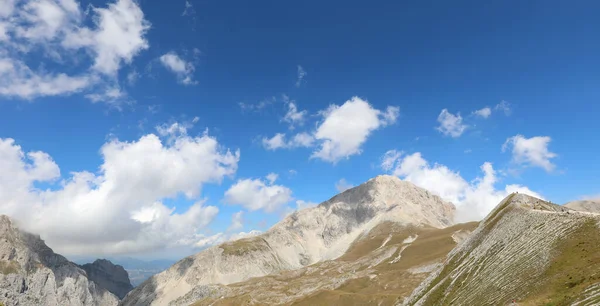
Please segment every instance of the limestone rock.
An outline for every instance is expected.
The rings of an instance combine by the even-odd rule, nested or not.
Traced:
[[[30,234],[20,230],[9,217],[2,215],[0,219],[0,301],[7,305],[70,305],[74,306],[93,305],[101,306],[118,304],[118,298],[88,279],[85,271],[59,254],[55,254],[44,242],[39,236]]]

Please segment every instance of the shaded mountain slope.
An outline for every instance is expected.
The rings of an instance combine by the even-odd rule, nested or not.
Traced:
[[[167,270],[154,276],[130,292],[123,301],[122,305],[167,305],[191,292],[203,292],[211,284],[231,284],[282,271],[299,269],[317,263],[335,259],[343,255],[357,238],[384,222],[392,222],[404,225],[427,226],[434,228],[442,228],[451,225],[455,209],[453,205],[443,201],[438,197],[425,190],[391,176],[379,176],[361,185],[348,190],[317,206],[291,214],[262,235],[230,242],[209,248],[195,255],[183,259]]]
[[[91,263],[82,265],[81,268],[85,270],[89,280],[91,280],[101,287],[116,295],[121,300],[127,293],[133,289],[133,287],[129,279],[127,271],[120,265],[115,265],[110,261],[103,259],[99,259]]]
[[[88,279],[85,271],[62,256],[54,253],[39,237],[19,230],[9,217],[2,215],[0,219],[0,301],[6,305],[71,305],[75,306],[82,305],[95,305],[100,306],[117,305],[118,298]]]
[[[512,194],[502,201],[480,224],[471,236],[449,254],[444,265],[431,274],[411,295],[403,304],[408,305],[505,305],[514,299],[518,301],[519,305],[599,305],[600,298],[600,214],[576,211],[521,194]]]

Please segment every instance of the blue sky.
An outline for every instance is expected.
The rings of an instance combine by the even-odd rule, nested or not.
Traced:
[[[296,208],[327,200],[338,192],[336,185],[350,187],[380,174],[393,174],[427,188],[460,205],[465,219],[478,219],[509,191],[520,190],[560,203],[600,195],[597,177],[600,172],[598,131],[600,51],[598,3],[587,1],[568,3],[560,1],[424,2],[305,1],[301,2],[153,1],[33,1],[16,0],[0,16],[0,134],[3,161],[0,165],[0,209],[40,233],[52,246],[66,254],[134,254],[138,256],[161,256],[185,254],[253,230],[263,231]],[[90,172],[83,185],[75,184],[72,173]],[[56,221],[40,222],[49,211],[57,214]],[[23,153],[43,151],[37,160]],[[156,231],[170,233],[153,241]],[[291,140],[300,133],[303,141]],[[273,139],[280,132],[285,138]]]

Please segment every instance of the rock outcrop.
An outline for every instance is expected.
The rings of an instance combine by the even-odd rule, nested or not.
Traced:
[[[82,265],[81,268],[85,270],[89,279],[94,282],[99,286],[109,291],[121,299],[130,291],[134,288],[133,287],[130,281],[127,271],[121,265],[115,265],[110,261],[103,259],[98,259],[92,263]]]
[[[123,305],[167,305],[191,292],[202,292],[209,284],[229,284],[278,272],[299,269],[316,263],[335,259],[345,254],[354,241],[367,234],[375,227],[385,222],[390,222],[402,225],[423,226],[434,228],[445,228],[453,223],[455,207],[437,196],[410,183],[391,176],[378,176],[361,185],[348,190],[315,207],[293,213],[261,235],[230,242],[215,246],[180,261],[167,270],[152,277],[129,293],[122,302]]]
[[[30,234],[20,230],[9,217],[2,215],[0,219],[0,301],[6,305],[46,305],[50,306],[61,305],[69,305],[76,306],[90,305],[105,306],[118,304],[118,298],[114,295],[88,279],[85,271],[62,256],[54,253],[39,236]]]
[[[525,305],[600,305],[600,214],[577,211],[522,194],[512,194],[505,199],[483,220],[475,231],[462,243],[448,254],[444,264],[435,270],[410,296],[402,305],[506,305],[514,300]]]

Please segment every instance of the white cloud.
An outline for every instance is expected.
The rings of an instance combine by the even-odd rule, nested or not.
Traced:
[[[140,75],[135,69],[131,71],[127,74],[127,80],[130,86],[136,85],[134,84],[139,80],[140,76]]]
[[[278,133],[271,138],[264,138],[262,139],[262,143],[265,148],[269,150],[274,150],[287,147],[287,144],[285,138],[285,134],[281,133]]]
[[[383,126],[394,123],[398,116],[399,109],[394,107],[388,107],[385,113],[372,107],[368,102],[357,97],[353,97],[340,106],[336,105],[332,105],[327,109],[321,112],[323,119],[314,134],[314,138],[320,142],[320,148],[312,154],[311,158],[318,158],[330,162],[335,163],[342,159],[361,153],[361,147],[366,141],[371,132]]]
[[[256,230],[252,230],[249,232],[242,232],[231,234],[218,233],[211,236],[200,239],[194,246],[198,248],[203,248],[211,246],[216,245],[229,241],[233,241],[245,238],[256,236],[261,234],[261,231]]]
[[[288,149],[300,147],[312,147],[315,140],[313,136],[305,132],[303,132],[294,135],[290,141],[286,140],[286,135],[283,133],[276,133],[273,137],[269,138],[265,137],[262,138],[262,143],[265,148],[269,150],[274,150],[288,148]]]
[[[193,63],[187,62],[179,57],[175,52],[168,52],[159,58],[161,63],[168,69],[172,72],[176,74],[179,82],[185,85],[194,85],[198,83],[193,80],[193,73],[195,69]]]
[[[243,228],[244,223],[243,214],[244,213],[243,211],[239,211],[239,212],[233,214],[232,217],[231,225],[228,227],[227,231],[234,231]]]
[[[238,104],[242,110],[243,111],[252,111],[257,112],[263,109],[267,106],[272,104],[276,102],[276,98],[275,97],[272,97],[261,100],[260,102],[254,104],[250,103],[239,102]]]
[[[300,210],[317,206],[318,204],[318,203],[307,201],[301,200],[297,200],[296,203],[296,209],[299,210]]]
[[[539,194],[526,187],[518,185],[507,185],[502,189],[496,189],[497,177],[491,163],[487,162],[480,167],[485,176],[477,178],[471,182],[465,180],[458,171],[454,171],[443,165],[437,164],[431,165],[423,158],[419,152],[402,157],[397,151],[393,150],[387,153],[383,159],[382,168],[405,180],[409,181],[438,195],[444,199],[457,205],[457,211],[456,222],[463,222],[482,219],[504,198],[513,192],[519,192],[542,198]]]
[[[185,8],[182,14],[182,16],[192,16],[196,14],[195,10],[193,6],[189,0],[186,0],[185,3]]]
[[[269,173],[266,177],[266,178],[269,182],[270,186],[271,185],[278,179],[278,174],[274,173]]]
[[[354,185],[349,183],[343,178],[341,179],[335,184],[336,190],[341,193],[353,187],[354,187]]]
[[[223,178],[231,176],[236,172],[240,152],[233,153],[220,147],[216,139],[205,134],[200,137],[179,136],[169,145],[164,145],[156,135],[148,134],[136,141],[125,142],[114,139],[103,145],[100,151],[103,161],[97,174],[85,171],[71,173],[68,178],[60,181],[60,185],[52,189],[43,190],[36,188],[36,182],[51,182],[60,179],[59,167],[45,152],[25,152],[11,139],[0,139],[0,213],[9,215],[18,220],[29,231],[40,234],[57,251],[64,254],[125,253],[146,251],[181,245],[194,245],[202,236],[200,232],[218,213],[218,207],[205,205],[206,200],[199,198],[202,186],[208,183],[220,183]],[[181,213],[175,213],[174,209],[162,203],[164,199],[176,197],[181,194],[194,204]]]
[[[289,146],[294,147],[311,147],[313,144],[315,140],[313,136],[307,133],[303,132],[304,133],[299,133],[295,135],[294,136],[289,144]]]
[[[511,114],[511,110],[510,105],[508,102],[503,100],[498,104],[496,105],[494,109],[497,110],[503,111],[506,116],[508,116]]]
[[[292,191],[287,187],[280,185],[274,185],[273,182],[266,182],[260,179],[240,179],[225,192],[224,201],[229,204],[237,205],[241,205],[250,211],[263,210],[267,212],[273,212],[279,209],[284,205],[292,200]]]
[[[120,110],[122,104],[130,102],[127,97],[127,94],[121,90],[121,89],[118,85],[109,86],[105,87],[103,91],[99,91],[94,93],[87,94],[85,97],[94,103],[103,102],[113,106]]]
[[[300,87],[305,78],[307,74],[303,67],[299,65],[297,67],[297,76],[296,87]]]
[[[68,95],[84,91],[93,91],[107,86],[95,86],[105,82],[115,83],[118,71],[123,63],[130,63],[136,55],[149,47],[145,35],[150,26],[137,3],[131,0],[118,0],[103,8],[91,7],[91,13],[83,13],[78,2],[71,0],[24,0],[22,1],[3,1],[0,16],[0,42],[4,50],[0,55],[0,95],[16,98],[29,99],[46,96]],[[24,60],[32,55],[36,57],[35,64],[45,68],[35,70]],[[82,56],[88,56],[94,63],[89,67],[83,67]],[[91,18],[93,27],[88,27],[87,17]],[[101,98],[103,94],[96,94],[95,99]],[[63,71],[77,71],[70,75]]]
[[[460,137],[465,130],[466,130],[468,126],[462,123],[462,118],[458,112],[455,116],[446,109],[443,109],[439,115],[437,121],[441,124],[436,129],[445,135],[450,136],[454,138]]]
[[[397,120],[399,116],[400,110],[400,108],[395,106],[388,106],[385,113],[382,113],[383,117],[382,124],[385,125],[394,124]]]
[[[549,151],[548,146],[551,141],[551,138],[547,136],[539,136],[527,138],[521,135],[517,135],[507,139],[502,148],[503,153],[512,146],[512,152],[513,162],[523,165],[528,165],[540,167],[544,169],[548,172],[552,171],[556,167],[550,160],[558,155]]]
[[[89,75],[69,76],[63,73],[53,74],[49,73],[32,71],[29,67],[22,62],[18,60],[10,58],[0,58],[0,95],[8,97],[15,97],[30,100],[34,98],[45,96],[50,96],[67,95],[83,91],[98,80],[94,77]]]
[[[290,129],[294,129],[295,125],[303,125],[307,112],[306,110],[300,111],[299,112],[296,104],[294,100],[289,100],[289,98],[288,97],[284,95],[284,100],[288,108],[288,110],[282,120],[288,123],[290,128]]]
[[[484,118],[486,118],[490,117],[491,113],[492,113],[491,108],[487,107],[484,107],[484,108],[474,111],[473,112],[474,115]]]

